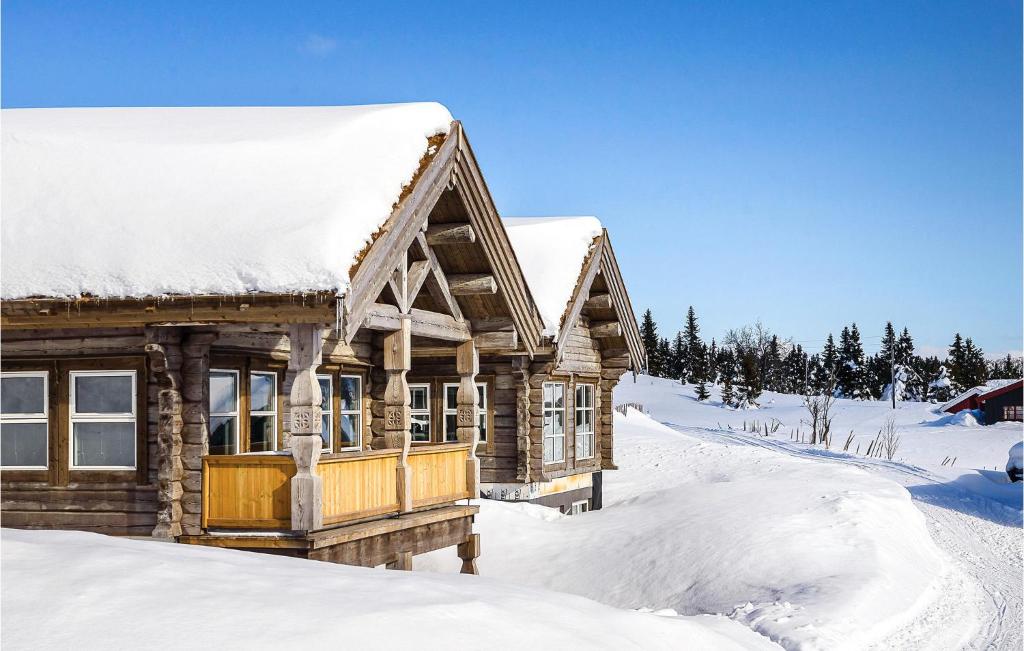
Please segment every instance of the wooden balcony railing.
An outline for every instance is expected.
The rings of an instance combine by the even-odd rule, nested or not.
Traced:
[[[296,472],[292,457],[285,455],[256,454],[228,456],[208,456],[203,458],[202,523],[203,528],[287,530],[291,528],[291,500],[290,481]],[[323,480],[323,523],[327,526],[399,513],[400,507],[397,477],[400,450],[383,450],[325,456],[317,464],[317,473]],[[466,473],[469,446],[465,444],[417,447],[409,452],[413,509],[453,502],[470,497]]]

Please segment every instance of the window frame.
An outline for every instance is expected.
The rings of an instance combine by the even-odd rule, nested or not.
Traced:
[[[0,371],[0,378],[11,377],[43,377],[43,412],[34,413],[0,414],[0,428],[4,423],[21,424],[42,423],[46,424],[45,441],[45,465],[39,466],[28,466],[22,465],[0,466],[5,471],[48,471],[50,467],[51,408],[50,393],[50,372],[46,370],[25,370],[21,371]]]
[[[363,427],[364,415],[363,411],[364,399],[364,384],[362,375],[347,373],[338,373],[339,385],[341,379],[348,378],[356,380],[358,384],[358,404],[355,409],[347,410],[341,408],[340,399],[340,393],[337,394],[338,406],[337,411],[338,426],[336,429],[338,439],[332,447],[333,449],[337,448],[338,452],[362,450],[363,444]],[[342,429],[340,428],[341,417],[346,415],[358,417],[357,440],[355,444],[350,446],[341,446],[340,438]],[[335,407],[332,403],[332,411]]]
[[[554,381],[547,381],[542,384],[542,461],[545,466],[565,464],[567,455],[565,447],[566,431],[566,418],[567,382],[559,380]],[[551,408],[547,407],[547,399],[546,394],[549,386],[553,388],[560,385],[562,392],[562,407],[555,407],[555,397],[552,392]],[[551,424],[555,424],[555,413],[562,413],[562,428],[559,434],[547,431],[548,416],[551,415]],[[561,439],[560,457],[554,459],[555,443]],[[552,442],[552,459],[549,461],[546,454],[549,438]]]
[[[590,508],[589,500],[578,500],[571,503],[567,512],[567,515],[574,516],[589,512]],[[580,509],[577,511],[577,506]]]
[[[478,403],[476,417],[478,434],[482,425],[484,433],[484,438],[477,437],[476,444],[486,446],[491,440],[490,421],[487,406],[488,382],[476,381],[475,385],[478,391]],[[457,427],[457,404],[451,407],[447,405],[448,389],[452,387],[458,389],[460,382],[443,382],[441,391],[442,399],[441,421],[442,427],[441,435],[444,443],[458,443],[457,435],[452,439],[448,439],[447,422],[447,416],[456,416],[456,429]]]
[[[208,397],[208,416],[211,424],[214,417],[234,417],[236,422],[234,447],[236,451],[232,454],[211,454],[211,456],[231,456],[241,454],[242,440],[241,426],[242,422],[241,413],[242,400],[241,369],[224,368],[218,367],[216,368],[210,367],[207,373],[207,381],[215,373],[222,373],[233,374],[235,377],[236,394],[234,403],[235,409],[233,413],[229,412],[213,412]],[[208,427],[207,440],[212,433],[212,429]]]
[[[595,458],[596,454],[596,384],[588,382],[580,382],[575,385],[573,410],[574,414],[574,436],[576,460],[591,460]],[[580,419],[581,413],[590,411],[590,430],[580,431]],[[591,391],[589,405],[580,407],[579,400],[581,388],[585,396],[587,388]],[[589,454],[579,455],[581,438],[585,443],[589,442]]]
[[[69,369],[67,373],[68,382],[68,466],[70,471],[137,471],[139,467],[139,433],[138,414],[139,410],[138,371],[133,369]],[[107,423],[118,422],[131,422],[134,427],[132,439],[133,461],[132,466],[122,466],[78,465],[75,461],[75,423],[91,422]],[[130,377],[132,381],[131,412],[108,414],[110,413],[78,413],[76,407],[75,384],[79,376],[90,377]]]
[[[411,440],[412,445],[424,445],[434,442],[435,431],[433,425],[431,403],[431,382],[414,382],[408,384],[410,395],[410,439],[412,435],[412,416],[426,416],[428,427],[428,438],[425,440]],[[411,397],[413,388],[425,388],[426,391],[425,402],[426,407],[422,409],[413,409]]]
[[[248,396],[249,394],[247,420],[248,426],[247,449],[243,454],[274,452],[278,451],[278,436],[279,401],[280,397],[278,372],[268,370],[260,370],[248,369]],[[272,411],[261,410],[257,411],[252,408],[252,378],[259,375],[271,377],[273,382]],[[252,430],[251,419],[255,416],[271,417],[272,426],[271,443],[271,450],[253,452],[252,447]]]
[[[322,414],[328,416],[327,421],[329,428],[327,435],[328,445],[322,448],[322,452],[329,454],[333,453],[334,447],[334,417],[335,413],[334,406],[334,373],[317,373],[316,377],[318,381],[323,380],[327,380],[329,394],[326,402],[328,409],[322,410]],[[323,431],[321,437],[323,441]],[[320,391],[323,392],[322,386]]]
[[[1003,405],[1003,420],[1015,422],[1024,419],[1024,407],[1017,405]]]

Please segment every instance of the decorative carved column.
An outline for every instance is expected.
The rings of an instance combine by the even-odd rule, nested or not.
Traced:
[[[530,466],[531,461],[530,416],[530,375],[529,371],[530,359],[524,356],[513,357],[513,377],[518,380],[516,387],[516,407],[517,473],[516,477],[517,481],[529,484],[531,475]]]
[[[411,433],[410,392],[406,376],[411,367],[411,321],[407,318],[402,318],[399,330],[390,333],[384,337],[384,367],[387,379],[384,396],[384,434],[386,447],[390,449],[401,449],[397,471],[397,489],[400,508],[402,512],[412,511],[412,486],[411,469],[408,464],[408,456],[411,445]]]
[[[179,328],[147,328],[145,350],[150,360],[150,368],[159,387],[158,396],[158,423],[156,438],[158,456],[156,471],[158,494],[157,524],[152,533],[153,538],[174,538],[182,534],[182,504],[184,468],[182,462],[183,439],[182,434],[183,428],[182,363],[181,336]]]
[[[290,392],[290,448],[296,467],[296,474],[291,481],[291,529],[298,531],[309,531],[322,528],[323,520],[322,497],[322,479],[315,473],[322,447],[322,413],[321,408],[322,396],[315,372],[322,361],[323,336],[319,326],[312,324],[294,324],[289,326],[290,347],[289,370],[295,373]]]
[[[476,377],[479,371],[479,356],[474,341],[471,339],[458,345],[456,351],[456,366],[460,379],[457,395],[457,438],[460,443],[470,443],[466,466],[467,488],[471,496],[475,498],[479,496],[479,461],[476,455],[477,443],[479,439],[478,422],[477,418],[479,399],[476,384]]]

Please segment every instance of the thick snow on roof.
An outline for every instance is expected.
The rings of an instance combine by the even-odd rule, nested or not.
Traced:
[[[2,111],[2,297],[92,295],[107,297],[325,290],[346,291],[353,260],[389,215],[403,188],[412,178],[427,147],[426,137],[447,132],[453,116],[436,102],[369,106],[15,109]]]
[[[1000,389],[1004,387],[1019,381],[1016,379],[996,379],[987,381],[986,384],[974,387],[963,392],[939,407],[937,411],[944,411],[969,398],[972,396],[979,395]]]
[[[508,218],[502,219],[531,292],[544,322],[544,334],[557,339],[561,325],[561,321],[579,277],[582,266],[596,238],[602,231],[601,223],[597,218],[589,216],[575,217]]]

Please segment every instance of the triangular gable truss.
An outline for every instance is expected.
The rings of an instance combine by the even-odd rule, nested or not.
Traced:
[[[492,269],[494,282],[505,300],[519,341],[527,353],[532,356],[540,339],[542,320],[528,292],[524,278],[460,123],[456,122],[408,196],[400,203],[361,262],[353,277],[343,310],[343,330],[346,341],[350,341],[362,326],[390,328],[405,314],[413,319],[414,332],[419,323],[422,335],[458,341],[470,338],[469,327],[435,254],[427,242],[428,217],[443,192],[455,189],[465,206],[472,230]],[[417,296],[424,289],[429,292],[434,302],[446,310],[446,315],[411,308]],[[382,293],[391,295],[396,305],[383,305],[377,302]],[[420,259],[409,262],[410,250]]]
[[[615,310],[616,321],[597,325],[594,329],[612,331],[625,339],[632,368],[638,369],[646,366],[646,352],[643,346],[635,316],[608,235],[607,229],[602,229],[602,234],[597,237],[584,263],[579,279],[563,316],[559,339],[556,349],[556,364],[561,362],[568,339],[568,333],[576,324],[583,310],[589,302],[597,299],[590,296],[591,288],[596,277],[600,274],[604,277],[608,292],[607,304]]]

